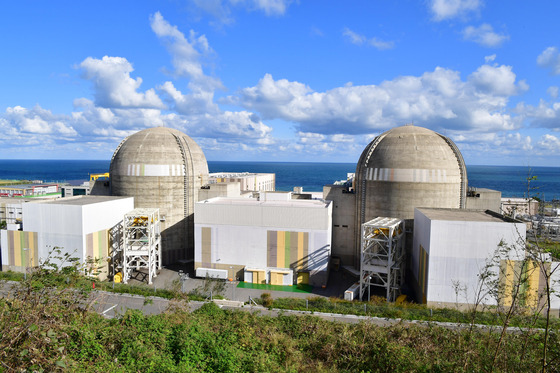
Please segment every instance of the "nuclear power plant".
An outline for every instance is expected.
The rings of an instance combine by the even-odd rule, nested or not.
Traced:
[[[258,286],[310,286],[329,288],[330,271],[343,270],[357,281],[342,295],[347,299],[366,299],[374,293],[393,301],[401,295],[432,306],[473,303],[475,295],[469,290],[458,296],[453,284],[462,283],[468,290],[477,287],[478,273],[500,244],[508,245],[517,253],[501,258],[500,268],[517,268],[524,258],[525,224],[500,214],[500,192],[469,187],[466,166],[460,151],[450,138],[420,126],[406,125],[391,129],[374,138],[363,151],[352,174],[344,181],[324,186],[321,193],[305,193],[298,187],[292,192],[275,192],[275,174],[252,174],[244,172],[210,174],[204,152],[189,136],[175,129],[159,127],[142,130],[124,139],[116,148],[110,164],[109,180],[90,185],[92,196],[69,197],[56,201],[37,201],[35,207],[19,208],[21,218],[1,232],[2,268],[20,270],[39,261],[51,247],[78,246],[83,260],[87,257],[110,262],[104,276],[126,282],[134,271],[149,271],[149,283],[162,267],[180,263],[193,275],[241,281]],[[78,237],[67,227],[47,223],[55,210],[89,222],[87,227],[82,225]],[[528,299],[535,299],[545,277],[534,275],[525,289]],[[104,219],[103,209],[111,210],[111,219]],[[560,309],[560,301],[554,300],[553,309]],[[496,304],[496,300],[484,299],[486,304]]]
[[[159,208],[161,231],[162,258],[163,266],[182,260],[192,259],[194,250],[194,228],[193,221],[194,205],[198,200],[199,190],[208,183],[208,165],[203,152],[196,142],[180,131],[164,127],[155,127],[138,132],[128,137],[121,142],[115,151],[110,164],[110,183],[112,195],[134,197],[134,208]]]

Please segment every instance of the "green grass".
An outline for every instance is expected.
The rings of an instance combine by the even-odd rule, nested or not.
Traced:
[[[222,310],[212,302],[191,313],[179,308],[159,315],[143,316],[140,311],[128,311],[119,319],[107,320],[98,315],[66,307],[53,298],[38,310],[22,299],[10,303],[0,299],[0,360],[5,371],[31,371],[204,372],[409,372],[450,372],[501,371],[531,372],[540,370],[542,334],[506,334],[498,349],[499,334],[464,330],[456,331],[435,327],[404,326],[378,327],[368,323],[350,324],[330,322],[310,316],[281,316],[273,318],[246,312]],[[559,370],[559,342],[554,337],[548,349],[549,371]]]
[[[555,260],[560,260],[560,242],[558,242],[547,240],[542,240],[544,241],[539,241],[538,246],[546,252],[550,253]],[[532,242],[530,243],[534,244],[536,243]]]
[[[32,182],[29,180],[0,180],[0,186],[20,185],[28,184]]]
[[[299,293],[312,293],[313,287],[310,285],[301,284],[296,286],[271,285],[267,284],[257,284],[246,282],[239,282],[236,288],[254,289],[272,291],[292,292]]]
[[[352,324],[331,322],[310,316],[280,316],[273,318],[249,312],[222,310],[213,303],[206,303],[198,311],[188,312],[184,302],[172,302],[173,308],[159,315],[145,316],[139,310],[126,312],[120,319],[107,320],[97,314],[86,311],[93,280],[83,278],[74,267],[59,269],[34,269],[21,284],[23,290],[14,293],[12,298],[0,298],[0,371],[42,371],[195,372],[259,372],[263,371],[286,372],[312,371],[317,372],[441,372],[502,371],[529,372],[542,370],[544,333],[534,330],[505,334],[466,328],[451,330],[432,325],[425,327],[406,324],[379,327],[367,322]],[[406,304],[398,307],[381,302],[366,303],[364,313],[382,312],[386,317],[435,316],[422,305]],[[310,296],[306,304],[314,309],[356,312],[355,307],[365,304]],[[547,350],[548,371],[560,371],[560,353],[559,326],[556,322],[552,327]],[[259,298],[269,306],[302,307],[305,300],[284,298],[273,300],[267,292]],[[441,317],[457,317],[456,310],[442,310]],[[111,284],[96,282],[96,289]],[[11,273],[5,276],[14,279],[19,275]],[[137,291],[150,290],[145,286]],[[491,312],[479,316],[490,317]]]
[[[466,324],[472,323],[473,316],[476,324],[489,325],[501,325],[505,316],[501,313],[488,311],[472,313],[450,308],[437,308],[431,309],[422,304],[406,303],[399,305],[385,302],[382,298],[375,298],[370,302],[348,301],[337,298],[327,298],[310,295],[307,299],[285,297],[273,299],[269,295],[266,300],[266,307],[289,310],[296,310],[388,318],[394,318],[406,320],[416,320],[432,322],[448,322]],[[188,294],[181,293],[177,285],[177,290],[155,289],[146,285],[142,286],[137,286],[98,281],[77,276],[72,282],[72,286],[82,289],[91,290],[94,282],[96,290],[125,294],[131,294],[149,297],[154,296],[169,299],[178,299],[200,301],[208,300],[208,294],[195,291]],[[510,326],[527,326],[544,327],[546,323],[545,317],[535,317],[531,314],[513,316]],[[0,280],[23,281],[24,274],[10,271],[0,273]],[[281,286],[251,284],[240,282],[238,288],[252,288],[262,290],[277,290]],[[63,287],[67,285],[65,275],[51,278],[51,286]],[[285,286],[290,292],[308,293],[306,290]],[[560,319],[554,317],[550,322],[555,327],[560,328]],[[218,299],[225,298],[218,292],[214,292],[213,298]],[[253,298],[258,303],[263,304],[263,298]],[[251,285],[259,287],[250,287],[246,285]]]

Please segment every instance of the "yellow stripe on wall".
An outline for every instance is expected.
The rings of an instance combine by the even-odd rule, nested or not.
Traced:
[[[538,300],[539,296],[538,292],[539,286],[540,269],[537,264],[533,261],[529,261],[527,264],[527,276],[528,284],[526,296],[526,302],[527,306],[535,308],[538,304]]]
[[[512,301],[512,297],[514,277],[514,261],[510,260],[505,260],[503,271],[504,275],[503,290],[504,297],[503,298],[503,305],[507,307],[511,305]]]
[[[15,231],[7,231],[8,239],[8,245],[6,249],[8,256],[7,265],[20,267],[27,266],[38,266],[37,232]]]
[[[283,231],[278,231],[277,234],[277,263],[276,267],[281,268],[283,268],[285,264],[285,232]]]
[[[106,257],[107,255],[106,249],[107,245],[107,230],[100,230],[102,231],[98,231],[98,246],[97,255],[96,259],[102,259]]]
[[[20,232],[16,231],[14,231],[14,249],[13,247],[14,253],[14,265],[17,266],[22,266],[22,258],[21,251],[22,253],[21,241],[21,237]]]
[[[304,257],[304,232],[298,232],[298,236],[297,253],[297,261],[299,264],[299,266],[297,267],[301,268],[302,266],[302,260]]]
[[[36,260],[35,251],[35,240],[34,233],[32,232],[27,232],[28,236],[28,240],[29,250],[28,252],[29,256],[29,265],[31,266],[35,266],[35,258]]]
[[[92,233],[93,244],[92,245],[92,258],[90,259],[95,259],[95,257],[98,251],[97,249],[99,244],[99,241],[98,234]]]

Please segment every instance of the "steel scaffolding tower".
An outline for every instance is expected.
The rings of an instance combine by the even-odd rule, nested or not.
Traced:
[[[361,247],[360,278],[360,283],[359,292],[360,300],[364,299],[364,294],[367,288],[368,292],[367,298],[370,299],[370,286],[376,286],[386,288],[386,297],[388,302],[393,302],[399,294],[399,290],[404,280],[404,263],[405,254],[404,245],[405,241],[404,238],[405,230],[404,221],[396,218],[383,217],[379,217],[362,224]]]
[[[123,229],[122,220],[109,230],[110,241],[109,252],[109,259],[110,257],[108,273],[111,277],[114,282],[115,280],[115,274],[122,270],[123,254],[123,248],[124,244],[123,239]]]
[[[123,251],[122,266],[123,282],[126,283],[130,277],[133,270],[147,269],[148,283],[152,285],[152,279],[157,276],[157,270],[162,268],[159,209],[138,208],[124,215],[123,222]]]

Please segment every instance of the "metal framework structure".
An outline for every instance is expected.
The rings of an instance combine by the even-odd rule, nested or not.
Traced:
[[[148,271],[147,275],[148,283],[152,285],[152,279],[157,277],[157,270],[162,269],[162,262],[159,209],[138,208],[124,215],[123,222],[123,237],[122,266],[123,282],[126,283],[134,270],[147,269]]]
[[[371,286],[381,287],[386,289],[386,297],[388,302],[393,302],[399,294],[400,287],[404,280],[404,272],[405,256],[404,243],[405,227],[404,220],[387,217],[379,217],[362,224],[361,230],[361,251],[359,296],[361,301],[364,297],[365,290],[369,291],[366,297],[370,298],[371,292]]]
[[[109,252],[109,272],[114,282],[115,278],[115,274],[122,270],[123,254],[123,229],[122,220],[109,230],[110,241]]]

